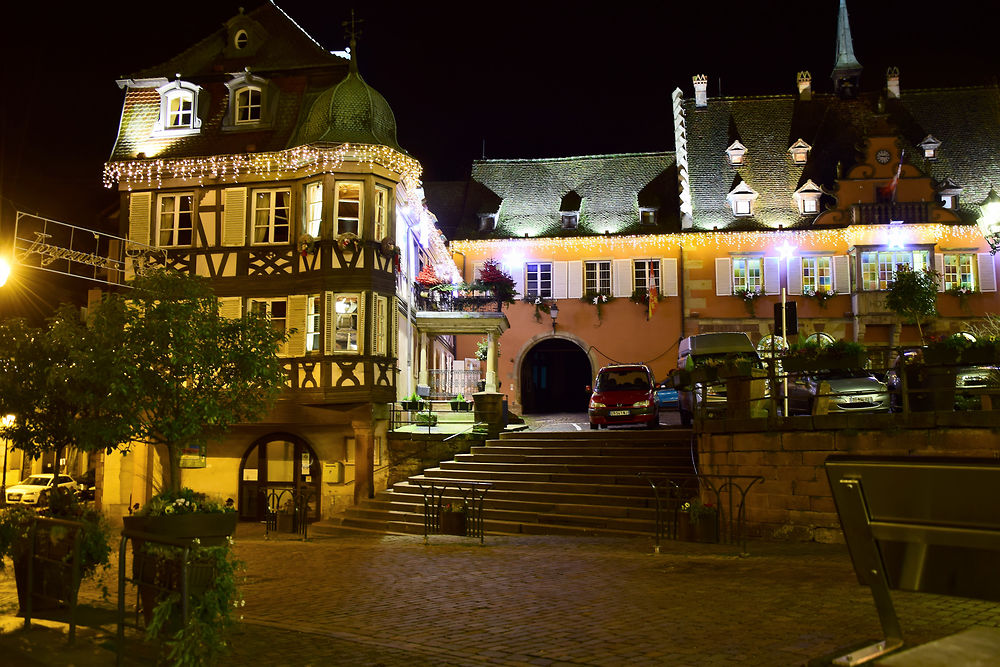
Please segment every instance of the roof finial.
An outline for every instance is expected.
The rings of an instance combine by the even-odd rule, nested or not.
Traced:
[[[837,27],[837,33],[835,63],[831,76],[834,83],[835,92],[842,97],[853,97],[856,93],[859,79],[862,69],[861,65],[854,55],[852,38],[846,5],[846,0],[840,0]]]
[[[357,73],[358,69],[356,55],[356,44],[357,38],[360,34],[360,24],[364,22],[360,19],[356,19],[354,9],[352,8],[350,21],[344,21],[342,24],[349,39],[350,62],[349,69],[350,72]]]

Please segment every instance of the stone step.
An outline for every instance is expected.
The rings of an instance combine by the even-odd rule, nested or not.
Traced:
[[[518,474],[524,472],[541,473],[594,475],[637,475],[641,472],[653,472],[673,466],[656,463],[648,463],[638,460],[620,463],[610,460],[604,466],[597,462],[586,462],[578,463],[571,457],[563,462],[555,463],[531,462],[502,462],[461,461],[457,460],[441,462],[439,469],[446,472],[454,470],[483,472],[491,474],[506,473]]]
[[[559,446],[560,442],[586,441],[590,442],[603,440],[608,442],[629,443],[633,444],[641,442],[657,441],[662,442],[674,442],[689,441],[693,435],[692,429],[676,427],[662,427],[658,429],[631,429],[626,431],[610,430],[600,430],[596,431],[584,430],[569,433],[563,432],[527,431],[501,433],[498,438],[489,442],[501,442],[505,444],[527,440],[548,441],[554,446]]]
[[[645,467],[654,467],[660,465],[682,464],[689,460],[687,453],[660,452],[625,455],[616,453],[603,455],[596,453],[583,453],[569,454],[561,452],[557,453],[490,453],[473,452],[466,454],[456,454],[454,461],[460,463],[484,463],[497,464],[504,463],[537,465],[548,464],[571,465],[592,465],[604,467],[632,466],[641,465]]]
[[[536,485],[520,485],[516,483],[498,483],[486,493],[487,503],[500,499],[505,501],[567,505],[576,504],[583,506],[654,506],[655,497],[650,487],[605,486],[595,487],[572,486],[561,490],[554,489],[552,484]],[[407,503],[423,503],[423,494],[419,487],[403,482],[395,484],[384,504]],[[461,499],[461,494],[455,489],[446,489],[442,497],[451,500]]]
[[[690,450],[686,442],[682,447],[652,443],[641,445],[610,447],[581,443],[577,446],[567,446],[556,448],[539,443],[517,446],[507,446],[506,441],[498,445],[482,446],[475,445],[470,448],[469,454],[492,456],[503,455],[532,456],[536,455],[583,456],[675,456],[690,457]]]

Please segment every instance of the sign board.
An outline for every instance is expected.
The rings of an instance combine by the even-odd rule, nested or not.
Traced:
[[[179,468],[205,468],[207,465],[207,446],[195,446],[182,448],[179,463]]]

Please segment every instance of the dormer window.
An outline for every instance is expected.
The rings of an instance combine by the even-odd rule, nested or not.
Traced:
[[[745,156],[747,149],[737,140],[732,143],[726,150],[727,158],[729,164],[735,166],[743,165],[745,161]]]
[[[481,213],[478,215],[479,219],[479,231],[487,233],[493,232],[496,226],[497,217],[497,213]]]
[[[798,165],[803,165],[807,162],[811,146],[810,146],[800,138],[788,149],[793,164]]]
[[[577,228],[579,223],[579,216],[582,204],[582,198],[575,191],[571,191],[564,195],[560,203],[560,216],[562,229],[572,230]]]
[[[734,216],[739,217],[748,217],[753,215],[753,202],[759,195],[743,181],[741,180],[739,184],[726,196],[732,208]]]
[[[272,124],[278,91],[269,81],[251,74],[248,70],[234,75],[234,77],[225,83],[229,94],[229,102],[222,125],[224,130],[253,129],[267,128]]]
[[[927,135],[918,145],[923,152],[924,158],[930,160],[938,160],[938,153],[941,142],[931,135]]]
[[[155,126],[154,133],[189,133],[198,131],[201,126],[201,120],[198,116],[198,96],[201,90],[199,86],[186,82],[176,80],[157,89],[161,99],[159,117]]]
[[[945,178],[938,188],[938,194],[942,207],[948,209],[957,209],[959,204],[959,196],[963,188],[955,183],[949,178]]]
[[[792,194],[801,215],[811,215],[819,212],[819,205],[820,199],[823,193],[820,187],[810,179]]]
[[[639,210],[640,220],[640,224],[644,226],[652,226],[656,224],[658,208],[642,208]]]
[[[262,117],[262,93],[260,88],[255,86],[246,86],[237,90],[236,95],[236,116],[235,121],[237,124],[256,123],[260,121]]]
[[[579,216],[578,212],[561,212],[561,225],[562,229],[576,229],[579,221]]]

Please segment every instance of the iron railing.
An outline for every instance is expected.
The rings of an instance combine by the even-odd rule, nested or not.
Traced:
[[[487,482],[473,482],[444,479],[429,479],[417,480],[413,479],[422,492],[423,502],[424,526],[424,541],[427,542],[429,534],[441,533],[441,519],[446,501],[450,502],[452,498],[460,502],[465,519],[465,535],[469,537],[480,537],[480,543],[484,544],[484,506],[486,494],[494,484]],[[445,492],[453,488],[457,493],[445,497]]]

